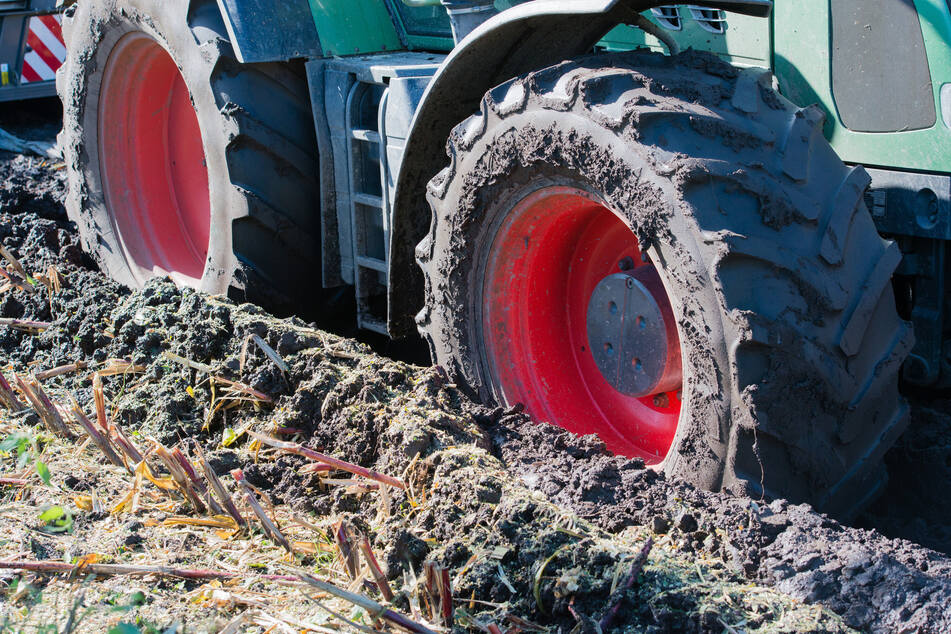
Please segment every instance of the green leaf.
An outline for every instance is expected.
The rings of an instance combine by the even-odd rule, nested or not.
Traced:
[[[222,439],[222,445],[227,448],[237,440],[237,435],[235,431],[232,427],[228,427],[223,430]]]
[[[30,444],[30,436],[23,432],[18,432],[8,436],[2,441],[0,441],[0,451],[7,452],[13,451],[15,448],[20,454],[21,450]]]
[[[130,595],[129,600],[129,605],[134,606],[140,606],[146,603],[146,595],[141,591],[136,591]]]
[[[108,630],[108,634],[141,634],[141,630],[136,626],[130,623],[120,622],[115,626]]]
[[[37,473],[41,478],[46,486],[50,486],[51,474],[49,469],[45,463],[39,460],[37,460],[35,465]]]
[[[73,518],[69,511],[61,506],[50,506],[42,509],[38,518],[46,524],[41,530],[52,533],[73,532]]]
[[[39,518],[42,521],[48,524],[62,518],[67,514],[64,508],[60,506],[52,506],[40,513]]]

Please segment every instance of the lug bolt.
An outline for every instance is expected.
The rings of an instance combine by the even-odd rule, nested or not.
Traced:
[[[669,407],[669,397],[665,394],[656,394],[653,399],[653,403],[655,407],[664,408]]]
[[[618,262],[618,266],[619,270],[624,271],[630,270],[634,268],[634,260],[630,257],[624,257]]]

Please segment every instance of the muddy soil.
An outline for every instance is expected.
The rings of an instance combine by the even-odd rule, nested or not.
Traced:
[[[477,597],[467,606],[476,621],[514,613],[549,626],[594,630],[593,620],[621,598],[620,622],[633,631],[813,630],[837,631],[845,625],[866,631],[951,631],[951,517],[943,495],[951,486],[949,401],[915,399],[911,429],[887,457],[894,478],[885,496],[851,528],[803,506],[708,493],[665,478],[637,462],[610,456],[596,438],[579,438],[531,421],[516,410],[491,410],[472,403],[447,382],[439,368],[421,368],[375,356],[366,346],[317,331],[298,319],[276,320],[259,308],[207,297],[160,280],[135,293],[104,278],[82,252],[62,209],[63,173],[51,162],[0,152],[0,240],[38,274],[54,267],[64,282],[59,293],[10,291],[0,294],[0,316],[53,322],[40,336],[0,328],[0,367],[47,369],[81,360],[91,363],[121,356],[147,368],[133,380],[112,380],[106,388],[118,422],[139,437],[191,447],[200,442],[223,473],[236,466],[277,504],[319,517],[344,517],[372,533],[393,580],[431,560],[451,568],[457,597]],[[284,433],[312,447],[387,473],[404,474],[414,493],[395,493],[388,503],[395,508],[412,508],[372,527],[365,518],[374,515],[379,501],[320,486],[317,476],[301,476],[302,458],[282,456],[256,462],[248,455],[246,437],[222,447],[224,439],[251,429]],[[173,360],[166,352],[213,367],[215,374],[243,382],[277,400],[275,409],[244,406],[216,411],[214,390],[202,374]],[[0,127],[31,139],[55,135],[55,106],[51,112],[0,107]],[[618,578],[649,535],[658,544],[641,579],[626,593],[610,596]],[[52,378],[50,392],[89,402],[91,385],[86,374]],[[252,334],[263,338],[289,366],[285,372],[247,341]]]

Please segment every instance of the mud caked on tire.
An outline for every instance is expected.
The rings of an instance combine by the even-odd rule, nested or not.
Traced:
[[[131,286],[139,286],[152,277],[169,274],[178,282],[203,290],[261,302],[278,311],[303,308],[319,280],[319,228],[316,144],[304,68],[293,64],[241,64],[237,61],[215,0],[87,0],[68,11],[63,23],[69,58],[56,77],[64,109],[64,129],[60,138],[69,175],[67,212],[78,226],[84,245],[108,275]]]
[[[643,457],[668,473],[706,487],[806,501],[844,518],[856,513],[881,489],[886,477],[881,457],[907,424],[907,406],[898,394],[897,372],[912,343],[911,327],[897,316],[889,278],[901,258],[896,245],[878,235],[862,198],[870,179],[862,168],[845,166],[822,136],[822,114],[814,108],[798,109],[771,89],[770,75],[759,69],[739,70],[709,55],[689,52],[672,57],[638,52],[584,57],[517,78],[486,93],[480,112],[457,126],[447,144],[451,163],[429,183],[432,228],[416,250],[426,281],[426,306],[416,319],[436,361],[480,399],[511,404],[524,401],[530,413],[578,432],[598,432],[613,451]],[[648,351],[654,369],[636,351],[625,358],[640,372],[679,373],[679,380],[658,379],[653,395],[626,388],[602,368],[612,345],[599,349],[595,297],[619,274],[639,274],[644,266],[659,280],[650,309],[669,303],[676,332],[657,329],[655,337],[675,352]]]

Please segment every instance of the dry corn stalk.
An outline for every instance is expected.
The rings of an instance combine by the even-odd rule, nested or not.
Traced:
[[[0,318],[0,326],[6,326],[18,330],[34,334],[44,331],[52,326],[51,322],[29,320],[25,320],[9,318]]]
[[[281,441],[249,430],[250,435],[264,444],[286,452],[303,456],[324,464],[391,486],[403,489],[407,488],[402,480],[333,457],[310,449],[296,443]]]
[[[71,398],[71,412],[75,421],[83,428],[92,440],[110,462],[117,466],[126,468],[132,473],[134,473],[133,469],[127,466],[116,452],[109,439],[108,434],[98,429],[88,418],[82,410],[74,398]]]
[[[26,406],[22,404],[7,381],[4,376],[0,372],[0,403],[9,411],[13,413],[19,412],[25,410]]]
[[[171,455],[178,463],[182,470],[190,481],[194,489],[199,495],[212,515],[221,515],[225,512],[209,492],[208,488],[199,476],[194,466],[182,452],[177,447],[172,450]]]
[[[42,371],[35,374],[35,378],[41,381],[58,376],[74,372],[86,368],[87,364],[82,361],[77,361],[77,362],[56,367],[49,370]]]
[[[14,383],[30,404],[50,431],[67,439],[72,439],[74,436],[63,420],[59,412],[47,396],[38,382],[23,380],[19,375],[14,374]]]
[[[380,566],[372,550],[370,543],[366,536],[361,535],[359,541],[359,546],[369,569],[378,589],[383,597],[387,602],[391,602],[394,596],[384,572]]]
[[[345,520],[341,520],[334,528],[333,533],[334,540],[342,563],[346,569],[348,574],[351,579],[356,579],[358,574],[359,566],[359,552],[353,542],[349,525]]]
[[[426,595],[430,603],[433,619],[439,620],[448,627],[452,627],[453,619],[453,612],[451,582],[448,569],[433,562],[425,562],[424,567],[424,587]]]
[[[194,361],[168,351],[164,351],[164,356],[171,361],[175,362],[208,375],[213,382],[224,386],[228,398],[235,399],[242,397],[254,401],[269,403],[273,403],[273,399],[267,395],[243,383],[215,376],[211,366]]]
[[[145,366],[133,364],[131,361],[123,359],[116,359],[114,358],[105,360],[103,367],[99,368],[96,373],[101,377],[106,377],[116,375],[134,373],[141,373],[146,371]]]
[[[414,621],[403,615],[367,597],[339,588],[331,583],[320,580],[305,572],[301,571],[298,576],[300,580],[324,592],[335,596],[364,609],[371,615],[399,628],[415,634],[437,634],[434,630]]]
[[[608,598],[614,600],[612,604],[606,611],[599,621],[599,630],[603,632],[609,629],[624,599],[624,595],[633,585],[647,561],[649,555],[653,546],[653,538],[648,537],[647,541],[633,561],[631,567],[623,585]]]
[[[114,423],[110,421],[109,426],[112,441],[128,459],[131,464],[137,464],[143,461],[143,457],[139,449],[135,446],[118,426]]]
[[[268,345],[262,338],[255,334],[251,334],[251,339],[280,370],[284,373],[289,372],[289,368],[286,363],[275,350]]]
[[[236,399],[242,398],[250,400],[267,403],[273,403],[273,399],[269,396],[243,383],[229,380],[215,375],[210,378],[215,382],[225,387],[225,398]]]
[[[261,523],[266,533],[274,542],[280,545],[289,552],[293,552],[293,547],[276,525],[267,514],[260,504],[250,486],[245,480],[242,470],[238,469],[234,469],[230,473],[245,494],[246,499]]]
[[[133,576],[154,575],[190,579],[239,579],[243,578],[258,579],[273,581],[300,581],[299,576],[265,574],[261,575],[243,575],[233,572],[202,569],[184,569],[161,566],[138,566],[130,565],[89,563],[81,567],[81,572],[104,576],[127,575]],[[29,571],[55,574],[76,572],[78,566],[70,563],[51,561],[45,561],[0,561],[0,569],[28,570]]]
[[[162,521],[162,526],[196,526],[227,529],[237,529],[235,521],[232,517],[225,515],[218,515],[213,517],[196,518],[187,516],[173,516],[167,518]]]
[[[24,280],[17,275],[8,273],[3,267],[0,267],[0,275],[8,280],[9,284],[18,289],[30,293],[35,293],[36,289],[34,288]]]
[[[190,478],[176,458],[171,453],[168,449],[158,442],[153,440],[155,453],[169,472],[178,489],[195,510],[196,512],[201,513],[205,512],[206,507],[199,492],[195,488],[193,483]]]
[[[93,395],[97,422],[100,428],[112,441],[119,450],[128,460],[131,465],[136,465],[143,460],[142,454],[117,425],[109,420],[106,410],[105,397],[100,373],[94,373],[93,378]]]
[[[239,528],[246,528],[247,522],[238,510],[230,494],[222,483],[205,457],[199,446],[196,444],[196,450],[198,454],[199,464],[210,486],[212,491],[224,509],[234,520]]]
[[[18,275],[20,275],[25,281],[28,277],[25,269],[16,257],[0,243],[0,256],[9,261],[9,262]]]

